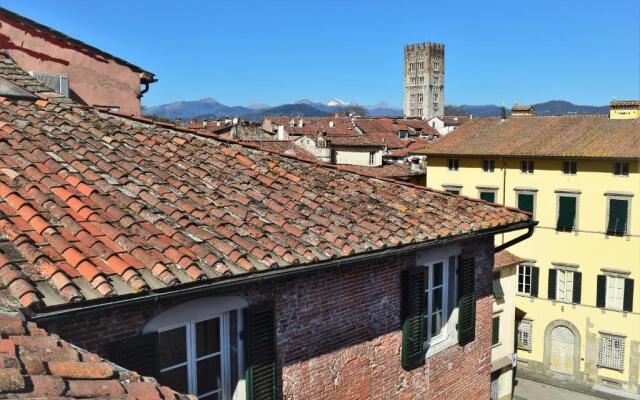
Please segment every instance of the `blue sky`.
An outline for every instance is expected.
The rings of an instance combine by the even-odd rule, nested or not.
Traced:
[[[375,0],[215,1],[70,1],[0,0],[0,5],[71,35],[155,73],[159,80],[143,98],[144,105],[155,105],[177,100],[191,100],[210,96],[227,105],[244,105],[257,102],[275,105],[305,98],[322,101],[335,97],[364,104],[386,101],[399,106],[402,102],[403,44],[425,41],[443,42],[446,46],[445,99],[447,104],[490,104],[533,103],[553,99],[564,99],[580,104],[604,105],[614,96],[619,99],[640,98],[640,0],[582,0],[578,1],[544,0],[516,2],[512,0],[449,0],[379,1]]]

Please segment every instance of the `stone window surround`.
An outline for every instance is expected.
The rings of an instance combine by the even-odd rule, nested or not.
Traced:
[[[549,323],[545,329],[544,336],[544,349],[543,364],[546,372],[553,375],[558,374],[564,377],[570,377],[570,379],[579,381],[581,372],[580,364],[581,354],[581,338],[580,333],[574,324],[566,320],[558,319]],[[573,362],[574,370],[573,375],[569,375],[556,372],[550,370],[551,352],[551,333],[557,326],[564,326],[571,330],[574,336]]]
[[[634,194],[629,192],[621,192],[610,191],[603,193],[606,198],[606,214],[604,232],[607,237],[611,236],[613,235],[606,235],[608,229],[610,206],[610,200],[614,199],[617,200],[625,200],[628,202],[627,211],[627,221],[626,232],[623,236],[629,236],[631,228],[631,219],[632,197],[634,197]]]

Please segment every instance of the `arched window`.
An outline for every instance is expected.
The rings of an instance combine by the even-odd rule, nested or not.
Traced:
[[[244,324],[243,310],[249,305],[242,297],[208,297],[180,304],[157,315],[145,325],[143,333],[157,332],[158,342],[158,381],[180,392],[196,395],[201,399],[214,399],[227,400],[244,398],[244,344],[240,333]]]

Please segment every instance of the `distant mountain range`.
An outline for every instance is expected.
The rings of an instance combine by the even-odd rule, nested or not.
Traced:
[[[227,106],[210,97],[193,101],[179,101],[156,106],[144,107],[143,114],[157,116],[172,119],[179,117],[183,120],[194,118],[216,118],[232,116],[258,121],[269,115],[288,115],[327,116],[332,115],[343,107],[356,104],[348,102],[335,98],[323,103],[304,99],[291,104],[285,104],[273,107],[265,104],[253,104],[246,106]],[[534,105],[537,115],[598,114],[608,114],[608,106],[576,105],[567,101],[554,100]],[[474,116],[501,116],[501,107],[496,105],[459,105],[457,106],[447,106],[447,110],[457,113],[470,114]],[[363,106],[370,116],[403,116],[402,109],[390,106],[384,102],[376,104]],[[511,107],[507,107],[508,114]]]

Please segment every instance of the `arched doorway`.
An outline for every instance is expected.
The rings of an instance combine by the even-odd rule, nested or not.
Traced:
[[[579,366],[574,365],[575,355],[575,343],[576,339],[574,333],[567,326],[559,325],[552,329],[550,337],[550,360],[549,367],[551,371],[564,374],[573,375],[575,371],[573,370]]]

